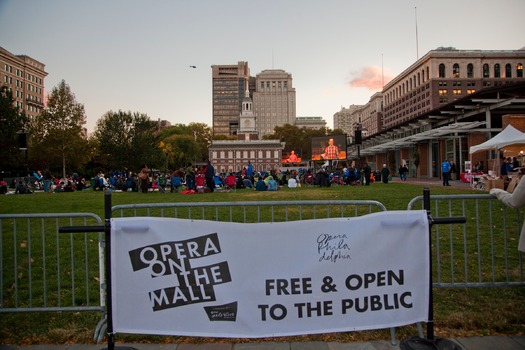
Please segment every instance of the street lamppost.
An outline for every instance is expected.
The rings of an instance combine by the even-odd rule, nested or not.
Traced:
[[[357,146],[357,169],[360,169],[360,149],[362,142],[362,127],[361,123],[357,123],[356,127],[355,125],[354,136],[354,142]]]
[[[24,151],[25,151],[25,167],[26,175],[30,174],[29,173],[28,164],[28,154],[27,135],[25,129],[22,129],[18,134],[19,150]]]
[[[169,161],[169,154],[167,150],[165,151],[166,159],[166,166],[165,171],[166,177],[168,173]]]

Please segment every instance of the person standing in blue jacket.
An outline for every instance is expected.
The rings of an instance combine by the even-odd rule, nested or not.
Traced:
[[[449,182],[450,178],[450,174],[451,166],[450,162],[446,159],[442,162],[441,167],[443,183],[443,186],[450,186]]]

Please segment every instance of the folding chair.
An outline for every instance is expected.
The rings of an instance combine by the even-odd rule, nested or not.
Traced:
[[[214,180],[215,188],[218,189],[223,189],[223,183],[220,177],[221,176],[216,175],[214,176]]]
[[[171,192],[178,192],[180,187],[182,186],[182,180],[180,176],[173,176],[171,179]]]
[[[315,179],[313,174],[309,172],[305,175],[304,182],[306,186],[313,186],[314,184]]]
[[[205,176],[201,174],[197,174],[195,178],[195,182],[196,190],[201,193],[204,192],[205,192],[206,187],[206,183]]]
[[[237,179],[235,175],[231,174],[227,176],[225,180],[225,189],[233,190],[235,191],[237,183]]]

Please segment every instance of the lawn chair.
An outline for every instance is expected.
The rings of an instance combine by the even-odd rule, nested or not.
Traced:
[[[305,175],[304,180],[304,184],[307,186],[313,186],[314,184],[315,179],[314,175],[310,172],[309,172]]]
[[[179,176],[173,176],[171,179],[171,192],[179,192],[179,188],[182,186],[182,178]]]
[[[195,184],[197,192],[201,193],[204,192],[207,187],[206,184],[205,176],[202,174],[197,174],[195,177]]]
[[[221,176],[216,175],[214,176],[214,180],[215,188],[218,189],[223,189],[223,183],[220,177]]]
[[[232,190],[234,190],[235,191],[237,183],[237,179],[235,175],[231,174],[227,176],[225,180],[225,189]]]

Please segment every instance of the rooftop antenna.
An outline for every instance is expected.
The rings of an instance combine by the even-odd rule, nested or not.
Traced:
[[[272,69],[274,69],[274,52],[272,47]]]
[[[417,18],[417,7],[415,7],[415,25],[416,43],[416,60],[418,60],[419,59],[418,38]]]

